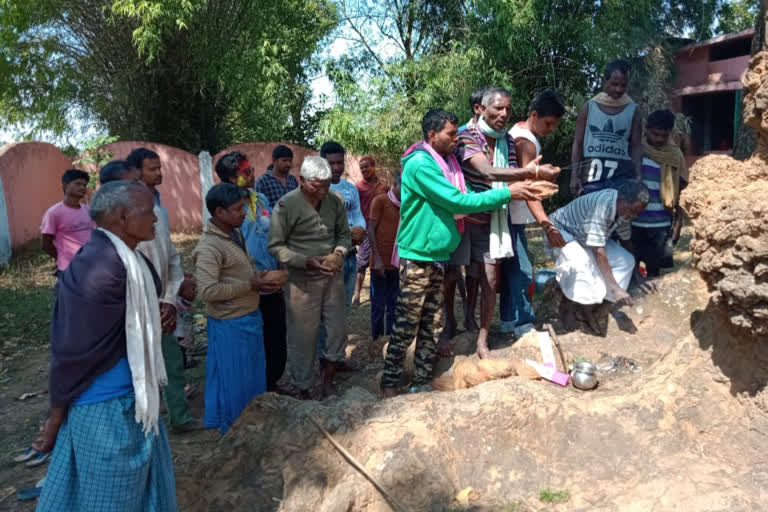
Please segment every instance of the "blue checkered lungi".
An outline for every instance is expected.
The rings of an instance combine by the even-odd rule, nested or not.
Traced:
[[[144,435],[141,424],[135,421],[135,396],[131,393],[118,398],[94,404],[71,406],[66,422],[59,431],[49,469],[37,508],[37,512],[84,512],[91,511],[108,512],[168,512],[177,510],[174,472],[167,434],[163,421],[159,419],[159,434]]]

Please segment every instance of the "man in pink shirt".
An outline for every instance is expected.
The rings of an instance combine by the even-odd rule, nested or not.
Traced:
[[[57,275],[64,272],[79,249],[90,240],[95,225],[90,217],[88,207],[80,202],[86,194],[89,176],[85,171],[71,169],[64,172],[62,176],[62,184],[64,195],[64,199],[47,210],[43,217],[41,226],[42,240],[42,250],[57,261]]]

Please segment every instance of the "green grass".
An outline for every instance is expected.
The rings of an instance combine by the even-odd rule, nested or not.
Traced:
[[[0,269],[0,349],[11,351],[26,347],[32,347],[44,345],[48,342],[51,311],[53,304],[53,293],[55,262],[40,250],[40,240],[35,240],[14,250],[10,264]]]
[[[570,496],[568,492],[564,490],[555,490],[547,488],[541,491],[539,495],[539,500],[544,503],[553,504],[559,504],[564,503],[570,500]]]
[[[43,346],[48,343],[51,313],[54,302],[53,287],[57,281],[53,274],[56,268],[55,261],[40,250],[40,239],[35,239],[18,248],[14,248],[12,258],[8,265],[0,268],[0,351],[12,353],[20,349]],[[191,255],[199,235],[188,233],[176,233],[171,236],[182,257],[182,265],[188,271],[193,271],[194,264]],[[204,308],[197,300],[195,306],[196,313]]]

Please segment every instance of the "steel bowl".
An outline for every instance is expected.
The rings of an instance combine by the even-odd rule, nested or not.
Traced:
[[[575,365],[571,374],[573,386],[582,390],[589,390],[593,389],[597,386],[598,382],[596,374],[596,366],[589,362],[580,362]]]
[[[596,365],[588,361],[582,361],[575,364],[572,371],[576,371],[584,373],[594,374],[598,371]]]

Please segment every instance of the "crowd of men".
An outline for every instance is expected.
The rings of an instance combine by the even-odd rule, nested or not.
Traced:
[[[477,356],[491,358],[488,338],[499,292],[501,331],[519,338],[536,327],[530,292],[534,272],[527,250],[526,227],[536,223],[542,230],[567,306],[566,322],[580,318],[592,326],[597,309],[631,303],[627,290],[641,260],[651,278],[670,265],[670,250],[680,233],[679,192],[688,179],[681,152],[669,139],[676,119],[670,111],[654,111],[643,126],[637,106],[626,94],[629,67],[620,60],[607,66],[602,91],[584,106],[577,117],[570,187],[574,200],[548,216],[540,201],[553,193],[561,169],[540,161],[544,139],[554,131],[566,111],[556,92],[546,90],[533,98],[527,118],[511,125],[511,97],[504,88],[482,87],[469,98],[474,117],[461,127],[457,116],[440,108],[427,111],[422,121],[423,138],[403,153],[401,170],[385,185],[370,155],[359,160],[363,180],[355,185],[345,179],[346,148],[331,140],[303,160],[298,178],[292,174],[293,152],[283,144],[273,149],[271,166],[259,177],[246,156],[236,151],[219,158],[214,169],[220,181],[204,197],[210,216],[194,251],[195,273],[185,275],[169,230],[168,213],[161,201],[162,161],[157,154],[143,147],[99,170],[100,185],[88,205],[82,204],[90,175],[71,169],[62,174],[64,200],[48,209],[42,223],[43,249],[56,260],[58,279],[51,331],[50,412],[34,450],[53,454],[38,510],[176,510],[174,475],[166,430],[159,412],[161,397],[165,400],[171,431],[181,433],[206,427],[225,433],[254,397],[269,390],[307,399],[334,395],[336,373],[352,367],[345,354],[348,311],[360,302],[361,287],[370,268],[371,336],[389,338],[380,389],[386,397],[429,389],[435,358],[452,356],[451,341],[456,335],[455,298],[457,285],[462,295],[464,328],[477,332]],[[196,297],[205,304],[208,340],[203,420],[191,416],[185,395],[184,362],[177,323],[187,322],[184,312]],[[401,388],[405,352],[415,338],[415,372],[408,386]]]

